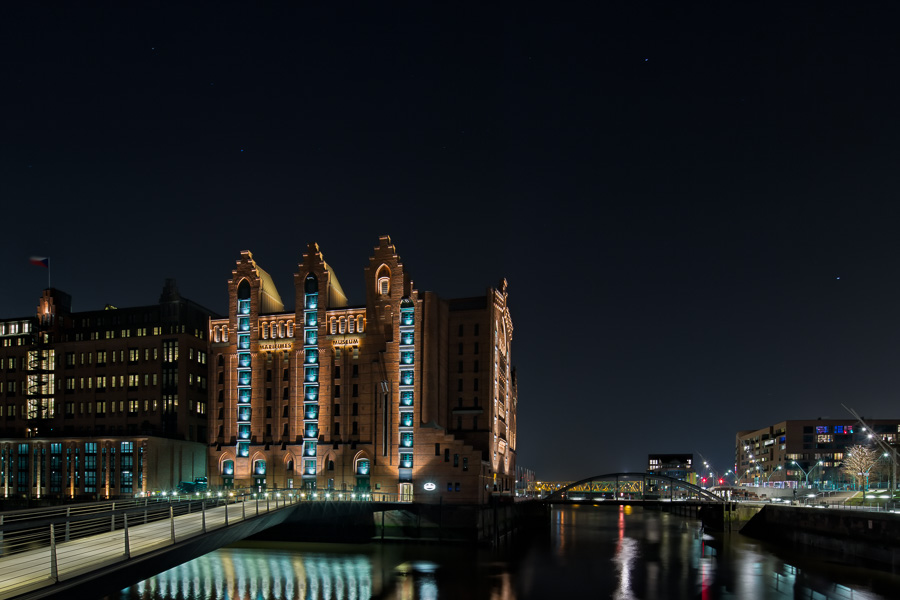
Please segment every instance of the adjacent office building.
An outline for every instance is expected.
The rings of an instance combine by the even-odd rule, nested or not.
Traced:
[[[173,280],[167,280],[157,304],[119,309],[109,305],[100,311],[72,312],[70,295],[55,289],[46,289],[41,296],[35,316],[0,320],[0,493],[0,497],[114,497],[172,489],[181,481],[206,475],[208,383],[207,334],[210,311],[180,296]]]
[[[872,436],[877,436],[890,445],[896,444],[900,433],[900,419],[866,419],[867,423],[874,431],[866,431],[852,419],[787,420],[761,429],[738,432],[736,436],[735,461],[735,471],[738,481],[745,484],[773,484],[793,487],[815,482],[830,486],[839,486],[851,480],[839,471],[846,449],[854,445],[872,445]]]
[[[517,379],[511,361],[512,328],[505,280],[479,297],[447,300],[416,288],[389,238],[382,236],[362,276],[366,303],[349,305],[341,283],[315,243],[309,245],[294,275],[294,310],[287,310],[271,276],[258,264],[249,251],[243,251],[228,283],[228,317],[210,320],[211,398],[210,409],[210,484],[239,488],[296,488],[319,494],[367,493],[423,502],[477,503],[515,492]]]

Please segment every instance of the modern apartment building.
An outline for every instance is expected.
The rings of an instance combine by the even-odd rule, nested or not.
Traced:
[[[839,470],[847,447],[854,445],[872,445],[872,436],[877,436],[889,444],[896,444],[900,433],[900,419],[865,419],[873,431],[867,431],[852,418],[844,419],[788,420],[760,429],[737,432],[736,437],[735,460],[735,472],[737,480],[743,483],[783,485],[793,487],[800,485],[819,483],[828,486],[838,486],[850,481]]]
[[[173,280],[167,280],[157,304],[121,309],[108,305],[102,310],[72,312],[70,295],[55,289],[44,290],[34,316],[0,321],[0,496],[113,497],[174,488],[178,482],[206,475],[208,379],[207,334],[210,311],[180,296]]]
[[[669,477],[694,483],[696,479],[696,473],[693,463],[693,455],[689,453],[685,454],[648,454],[647,473],[664,475]]]
[[[210,485],[263,488],[301,488],[313,493],[365,493],[427,502],[484,503],[494,496],[515,493],[517,380],[511,361],[512,322],[508,311],[506,281],[479,297],[447,300],[415,288],[389,237],[382,236],[363,274],[365,304],[349,306],[343,287],[315,244],[309,245],[294,275],[294,310],[287,310],[271,277],[247,251],[242,252],[229,282],[228,317],[211,320]]]

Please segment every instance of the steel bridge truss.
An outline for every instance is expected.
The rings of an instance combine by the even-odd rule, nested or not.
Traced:
[[[715,502],[722,502],[723,498],[712,493],[705,489],[685,481],[659,474],[622,472],[592,476],[563,486],[551,484],[535,484],[535,491],[549,492],[547,500],[561,500],[574,494],[613,494],[616,499],[622,494],[629,494],[635,500],[664,499],[697,499]]]

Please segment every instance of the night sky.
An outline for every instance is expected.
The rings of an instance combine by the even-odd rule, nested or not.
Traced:
[[[390,235],[417,288],[449,297],[477,296],[507,277],[514,328],[512,355],[519,383],[519,464],[536,470],[539,478],[563,480],[620,470],[643,470],[650,452],[700,452],[720,471],[733,465],[735,433],[791,418],[849,418],[841,402],[872,418],[900,418],[900,178],[900,43],[894,13],[839,4],[786,8],[733,2],[717,13],[685,3],[640,3],[640,8],[550,13],[456,5],[444,11],[378,6],[331,12],[263,8],[249,2],[240,7],[193,3],[163,3],[135,12],[95,12],[50,3],[0,11],[0,194],[2,209],[0,317],[32,315],[48,272],[27,262],[30,255],[50,256],[52,285],[71,293],[75,310],[154,304],[166,277],[177,278],[181,294],[221,313],[226,309],[226,282],[242,249],[250,249],[290,303],[292,278],[308,241],[317,241],[354,305],[363,303],[362,274],[380,234]]]

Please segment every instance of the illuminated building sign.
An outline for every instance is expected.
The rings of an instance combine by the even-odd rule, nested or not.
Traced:
[[[360,344],[360,336],[339,336],[341,335],[330,338],[334,346],[352,346]]]
[[[258,344],[259,350],[263,351],[282,350],[292,350],[293,346],[293,341],[259,340]]]
[[[432,483],[433,482],[428,482],[423,485],[424,489],[427,491],[434,491],[436,488],[436,484]]]

